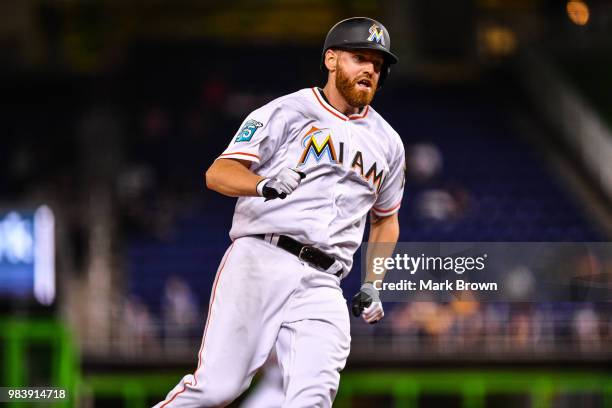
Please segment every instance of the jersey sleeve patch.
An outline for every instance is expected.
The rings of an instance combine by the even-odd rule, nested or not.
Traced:
[[[235,143],[242,142],[247,142],[251,140],[257,129],[263,126],[262,123],[252,119],[249,119],[245,124],[241,130],[238,133],[235,139]]]

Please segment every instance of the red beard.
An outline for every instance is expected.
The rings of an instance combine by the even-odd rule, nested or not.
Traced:
[[[365,90],[357,90],[355,86],[359,80],[363,79],[363,77],[359,77],[352,80],[350,79],[339,63],[338,65],[336,75],[336,88],[344,98],[352,107],[361,108],[370,104],[374,97],[375,91],[376,93],[377,84],[373,78],[368,78],[371,83],[371,88],[369,91]]]

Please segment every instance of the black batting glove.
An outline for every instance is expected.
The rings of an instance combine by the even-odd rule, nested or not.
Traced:
[[[352,314],[356,317],[362,316],[365,322],[371,324],[377,323],[384,315],[384,313],[378,291],[371,282],[366,282],[361,287],[359,292],[352,298],[351,307]]]

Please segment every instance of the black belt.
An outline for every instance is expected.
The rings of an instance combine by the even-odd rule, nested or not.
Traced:
[[[323,270],[327,270],[335,263],[335,259],[322,251],[314,247],[300,243],[299,241],[285,235],[269,234],[270,240],[268,240],[265,234],[256,234],[255,237],[266,240],[268,242],[273,243],[276,237],[278,238],[276,245],[299,258],[299,259]],[[333,275],[340,277],[342,274],[342,270],[341,270]]]

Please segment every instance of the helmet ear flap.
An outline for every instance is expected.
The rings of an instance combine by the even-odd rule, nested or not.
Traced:
[[[385,64],[382,68],[380,74],[378,83],[377,88],[379,90],[381,89],[387,77],[390,75],[391,67],[389,64]]]

